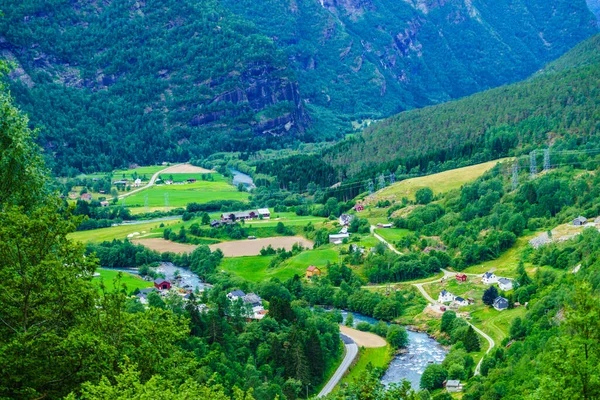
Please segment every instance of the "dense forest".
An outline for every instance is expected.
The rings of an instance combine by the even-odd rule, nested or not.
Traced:
[[[303,141],[338,139],[365,121],[386,117],[400,111],[442,102],[526,77],[598,30],[584,0],[465,2],[412,3],[383,0],[337,2],[305,0],[289,2],[262,1],[162,0],[108,2],[82,1],[78,2],[29,0],[18,2],[3,0],[0,7],[5,16],[0,20],[0,56],[15,63],[10,84],[20,107],[30,115],[32,125],[39,128],[39,141],[47,156],[48,164],[57,174],[73,176],[78,172],[106,171],[132,163],[149,164],[165,161],[185,161],[210,155],[216,151],[255,151],[262,148],[279,148]]]

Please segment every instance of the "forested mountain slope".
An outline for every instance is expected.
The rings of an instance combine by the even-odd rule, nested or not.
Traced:
[[[249,151],[288,144],[296,140],[320,140],[338,137],[351,129],[350,120],[385,117],[406,109],[437,103],[526,77],[598,30],[594,19],[584,0],[473,1],[317,0],[256,1],[210,0],[80,1],[0,0],[0,8],[6,16],[0,20],[0,57],[15,61],[12,90],[21,108],[30,115],[32,124],[40,128],[40,140],[55,171],[62,174],[107,169],[132,163],[185,160],[219,151]]]
[[[387,170],[395,170],[400,166],[403,171],[425,172],[448,160],[461,160],[482,161],[513,154],[518,147],[522,151],[554,143],[559,139],[570,141],[571,145],[580,144],[597,137],[599,131],[600,77],[600,36],[595,36],[572,51],[540,73],[523,82],[490,90],[464,99],[422,109],[405,112],[371,126],[361,135],[345,141],[325,152],[323,159],[347,177]]]

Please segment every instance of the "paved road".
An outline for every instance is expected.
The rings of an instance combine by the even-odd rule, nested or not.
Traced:
[[[162,170],[157,172],[153,175],[148,183],[144,186],[118,196],[118,199],[122,199],[129,196],[146,189],[149,188],[154,185],[159,176],[160,175],[168,172],[169,169],[176,167],[183,164],[177,164],[168,167]]]
[[[465,320],[476,332],[485,338],[488,342],[489,346],[486,352],[487,355],[495,346],[495,341],[488,335],[480,329],[475,326],[469,322]],[[428,301],[433,305],[438,305],[438,302],[429,295],[423,287],[423,285],[433,282],[433,281],[428,282],[413,284]],[[480,375],[480,368],[483,360],[483,356],[478,363],[475,370],[474,375]],[[457,274],[443,269],[442,270],[446,276],[452,276]],[[472,275],[477,275],[476,273]]]
[[[401,255],[402,253],[400,252],[396,249],[388,242],[382,237],[376,233],[375,232],[375,226],[371,225],[370,230],[371,232],[374,236],[376,238],[381,242],[385,244],[389,249],[397,254]]]
[[[354,341],[349,337],[345,335],[341,334],[340,335],[343,341],[346,349],[346,353],[344,358],[342,362],[334,374],[331,378],[319,393],[317,397],[322,397],[328,395],[335,387],[339,382],[350,366],[356,357],[358,353],[358,347]]]

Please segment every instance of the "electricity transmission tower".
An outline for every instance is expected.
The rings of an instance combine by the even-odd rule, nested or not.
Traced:
[[[532,178],[535,178],[536,173],[537,175],[536,158],[536,150],[533,150],[530,154],[530,173]]]
[[[512,171],[512,190],[516,190],[518,187],[518,181],[519,167],[518,160],[513,164]]]
[[[550,168],[551,167],[550,162],[550,149],[548,148],[546,149],[544,149],[544,171],[548,171]]]

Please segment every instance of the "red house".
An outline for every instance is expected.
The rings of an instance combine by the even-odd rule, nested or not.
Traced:
[[[357,212],[364,211],[364,206],[361,204],[357,204],[354,206],[354,210]]]
[[[159,290],[168,290],[171,288],[171,284],[170,282],[160,278],[159,278],[154,281],[154,286]]]
[[[467,280],[467,275],[465,274],[457,274],[455,277],[458,282],[466,282]]]

